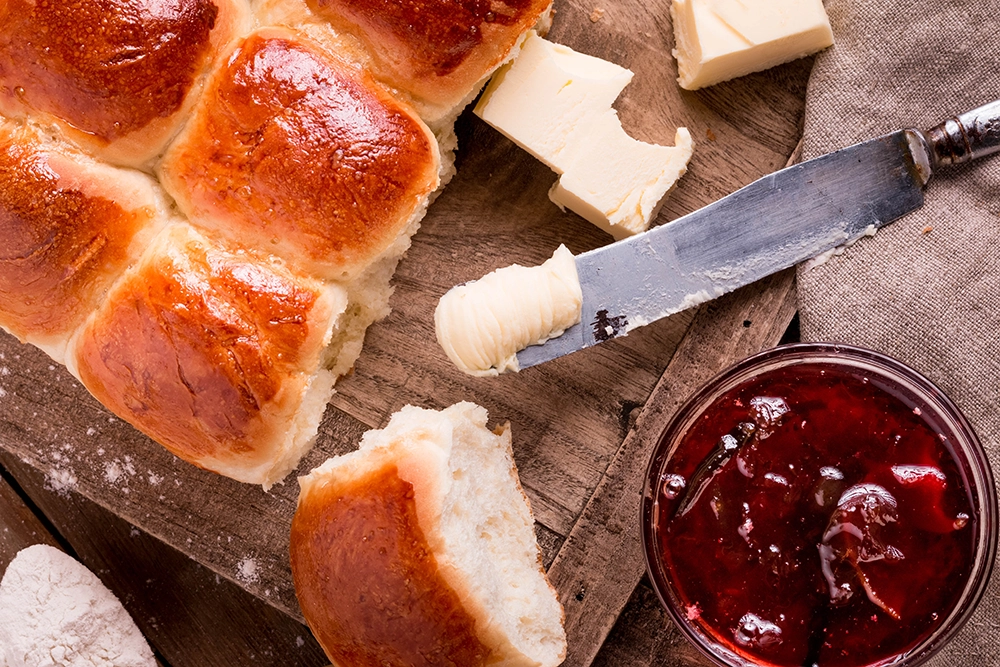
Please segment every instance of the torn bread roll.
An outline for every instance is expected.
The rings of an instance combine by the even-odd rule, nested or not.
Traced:
[[[493,376],[505,371],[518,371],[517,352],[531,345],[540,344],[559,335],[581,320],[582,292],[577,274],[574,255],[561,244],[551,258],[538,267],[510,266],[496,270],[479,280],[452,288],[441,298],[435,312],[435,326],[438,342],[455,365],[468,374],[480,376]]]
[[[565,659],[566,643],[561,605],[542,568],[530,507],[517,478],[508,426],[496,434],[486,429],[487,410],[466,401],[439,412],[407,406],[393,416],[386,428],[366,433],[357,452],[331,459],[300,480],[301,491],[291,530],[290,555],[296,593],[304,616],[334,665],[345,667],[408,667],[433,665],[555,667]]]

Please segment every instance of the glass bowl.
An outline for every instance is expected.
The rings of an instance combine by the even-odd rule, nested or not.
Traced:
[[[641,511],[642,537],[650,583],[679,629],[711,662],[722,667],[756,667],[789,664],[769,655],[780,644],[805,637],[808,650],[805,664],[868,667],[891,665],[917,667],[938,651],[968,620],[986,589],[997,547],[997,498],[988,459],[974,431],[955,405],[927,379],[898,361],[869,350],[838,344],[797,344],[778,347],[743,360],[714,378],[683,405],[661,435],[648,467]],[[850,428],[872,423],[871,433],[881,433],[890,412],[909,420],[908,409],[941,440],[935,451],[953,476],[957,474],[966,493],[953,496],[972,511],[940,516],[954,517],[952,538],[969,558],[960,592],[919,623],[931,623],[899,649],[880,656],[882,633],[905,617],[894,609],[910,609],[908,600],[896,605],[886,593],[901,587],[910,598],[920,586],[904,585],[930,557],[909,546],[910,560],[898,549],[878,539],[899,526],[933,525],[937,512],[924,509],[936,479],[930,467],[907,463],[907,445],[924,432],[897,430],[892,444],[871,449],[878,458],[891,450],[903,458],[897,463],[861,464],[868,454],[853,453]],[[809,631],[782,628],[779,621],[752,607],[770,594],[778,595],[801,571],[823,585],[811,588],[814,601]],[[819,653],[834,642],[843,604],[873,609],[871,628],[850,641],[875,642],[870,651]],[[829,437],[845,465],[806,470],[819,456],[812,424],[826,424],[825,434],[844,426],[846,434]],[[776,530],[762,524],[755,529],[752,518],[779,516],[796,502],[815,503],[802,511],[820,516],[819,528],[805,529],[807,519],[785,518]],[[877,405],[867,418],[850,411],[828,414],[856,384],[864,405]],[[781,483],[794,490],[791,479],[816,480],[808,494],[789,491],[783,496],[748,490]],[[732,414],[744,408],[744,398],[759,391],[752,418],[733,429]],[[792,453],[791,463],[773,454],[786,469],[762,475],[761,460],[771,465],[768,451]],[[746,577],[744,607],[732,601],[742,595],[724,576]],[[767,545],[767,541],[783,532],[807,546]],[[797,471],[792,429],[806,440]],[[848,378],[847,389],[828,389],[829,401],[815,399],[841,376]],[[779,599],[776,608],[800,609],[795,594]],[[768,551],[796,553],[785,560],[768,561]],[[865,484],[879,474],[896,486]],[[801,411],[793,396],[779,397],[782,390],[801,393]],[[731,528],[738,524],[740,510],[747,519],[734,530],[748,546],[744,548]],[[911,544],[937,544],[936,534]],[[882,404],[879,391],[900,402]],[[757,500],[740,504],[739,492]],[[745,607],[748,611],[734,625],[731,620]],[[717,432],[722,434],[715,445],[708,444]],[[846,479],[840,469],[851,471],[854,479]],[[769,381],[776,396],[765,395]],[[746,565],[735,554],[748,553]],[[888,501],[878,495],[890,488]],[[933,441],[933,435],[923,434],[923,442]],[[807,568],[819,568],[821,579]],[[727,617],[720,609],[736,610]],[[691,603],[695,596],[708,602]],[[889,578],[883,572],[903,573]],[[774,589],[757,591],[755,585]]]

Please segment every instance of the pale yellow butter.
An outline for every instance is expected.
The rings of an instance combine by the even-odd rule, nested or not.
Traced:
[[[671,6],[676,46],[673,52],[678,62],[679,82],[684,89],[694,90],[771,67],[812,54],[833,44],[832,30],[821,0],[673,0]]]
[[[612,104],[632,78],[632,72],[613,63],[581,53],[530,34],[517,58],[493,78],[474,112],[513,141],[562,176],[550,192],[550,199],[562,208],[569,208],[619,239],[646,230],[667,192],[685,172],[694,147],[686,128],[677,129],[676,147],[654,145],[632,139],[624,130]]]
[[[452,288],[440,300],[435,312],[435,328],[438,341],[450,360],[463,371],[472,375],[487,376],[510,370],[518,371],[517,351],[558,336],[581,320],[582,290],[577,274],[574,255],[561,244],[552,257],[540,266],[530,267],[514,265],[499,269],[478,280]]]

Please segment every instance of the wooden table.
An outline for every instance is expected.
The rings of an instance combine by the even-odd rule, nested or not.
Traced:
[[[300,474],[332,455],[352,450],[365,430],[383,426],[392,412],[407,403],[439,408],[467,398],[488,407],[492,422],[512,421],[515,457],[535,514],[544,560],[566,610],[570,649],[567,665],[681,665],[697,659],[669,624],[643,578],[644,567],[638,545],[638,503],[648,452],[667,419],[694,389],[731,362],[779,342],[794,313],[794,277],[788,271],[693,310],[660,321],[620,339],[518,374],[495,378],[468,378],[452,368],[434,342],[430,315],[439,296],[451,286],[511,263],[538,264],[563,241],[576,253],[610,242],[597,228],[547,202],[546,192],[556,176],[467,112],[460,121],[458,175],[432,207],[396,277],[392,316],[371,328],[354,374],[339,383],[314,449],[303,461]],[[119,594],[167,665],[326,664],[299,617],[287,563],[287,534],[297,490],[293,477],[268,493],[187,466],[106,412],[64,371],[36,350],[0,334],[0,443],[6,483],[20,488],[34,508],[19,507],[16,494],[4,486],[0,560],[28,541],[55,541],[76,554]],[[631,68],[637,75],[617,105],[627,131],[640,139],[670,144],[677,125],[688,126],[698,145],[689,170],[664,207],[661,221],[676,218],[787,164],[799,140],[810,59],[691,94],[676,87],[668,0],[621,0],[599,15],[594,2],[559,0],[551,39]]]

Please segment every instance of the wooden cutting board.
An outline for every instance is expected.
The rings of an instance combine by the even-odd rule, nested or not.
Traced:
[[[393,412],[408,403],[437,408],[468,399],[488,407],[493,423],[511,422],[521,481],[531,500],[545,562],[566,606],[571,652],[566,664],[688,664],[696,658],[671,630],[643,578],[637,526],[640,479],[654,436],[685,397],[726,364],[777,342],[795,310],[791,273],[779,275],[693,311],[684,312],[614,341],[521,373],[495,378],[468,378],[452,367],[434,341],[432,313],[439,296],[452,286],[511,263],[538,264],[562,242],[578,253],[612,240],[576,215],[560,212],[546,197],[555,175],[468,112],[459,121],[458,175],[433,205],[397,273],[392,316],[369,329],[365,349],[352,375],[339,383],[324,419],[316,446],[298,468],[301,475],[330,456],[353,450],[365,429],[382,427]],[[288,531],[298,492],[294,475],[267,493],[184,464],[105,410],[64,370],[38,351],[0,334],[0,445],[43,473],[51,490],[79,492],[289,614],[299,617],[287,559]],[[664,206],[660,222],[679,217],[785,165],[799,140],[810,59],[694,93],[677,88],[669,0],[622,0],[612,3],[559,0],[550,39],[633,69],[635,78],[617,105],[625,127],[636,138],[670,145],[676,126],[688,126],[697,144],[689,170]]]

